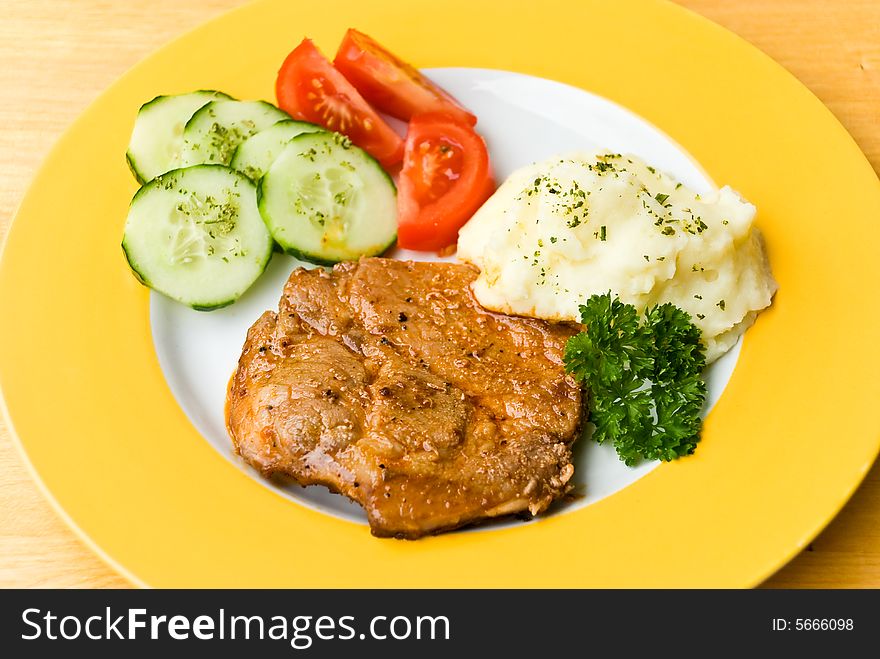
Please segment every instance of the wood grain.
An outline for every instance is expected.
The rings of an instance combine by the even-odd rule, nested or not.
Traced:
[[[97,0],[4,0],[0,31],[0,238],[6,234],[12,215],[38,165],[63,130],[106,87],[140,59],[169,40],[228,9],[241,4],[241,0],[152,0],[150,5]],[[880,4],[875,0],[738,0],[682,0],[683,4],[741,35],[786,67],[812,90],[842,121],[871,161],[876,171],[880,171]],[[129,584],[96,557],[64,524],[41,495],[12,444],[7,430],[0,422],[0,587],[125,587]],[[767,587],[880,587],[880,465],[875,465],[858,491],[832,524],[802,553],[767,582]]]

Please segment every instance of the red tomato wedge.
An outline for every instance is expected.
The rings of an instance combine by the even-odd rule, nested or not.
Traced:
[[[410,120],[414,115],[438,112],[445,113],[464,123],[476,125],[477,117],[466,110],[451,96],[423,75],[414,67],[398,58],[367,35],[350,28],[341,43],[334,61],[335,66],[374,107],[387,114],[403,120]]]
[[[364,99],[350,82],[323,56],[310,39],[306,39],[287,56],[279,71],[276,83],[276,96],[279,107],[296,118],[315,123],[348,136],[353,143],[367,151],[387,168],[399,162],[403,154],[403,141]]]
[[[439,250],[456,242],[458,231],[495,190],[486,144],[470,125],[441,114],[428,114],[415,116],[410,123],[406,141],[404,161],[398,185],[398,245],[404,248],[425,251]]]

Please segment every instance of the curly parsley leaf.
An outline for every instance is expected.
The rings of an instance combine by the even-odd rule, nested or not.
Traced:
[[[612,297],[610,293],[593,296],[580,308],[581,320],[587,329],[568,340],[564,355],[566,370],[589,389],[592,401],[591,421],[596,425],[594,440],[600,443],[610,440],[624,463],[632,465],[643,459],[668,461],[694,452],[700,437],[701,422],[700,413],[707,393],[702,375],[706,360],[700,330],[692,323],[688,314],[672,304],[659,305],[646,310],[642,323],[636,308]]]

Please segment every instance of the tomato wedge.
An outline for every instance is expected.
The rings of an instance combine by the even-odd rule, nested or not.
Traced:
[[[348,29],[334,60],[335,67],[355,86],[365,99],[382,112],[406,121],[419,114],[439,112],[447,114],[462,122],[472,125],[476,124],[477,117],[466,110],[451,96],[423,75],[414,67],[398,58],[367,35],[354,29]]]
[[[401,247],[423,251],[439,250],[454,243],[457,239],[458,231],[492,193],[495,188],[485,141],[467,124],[442,113],[415,116],[410,123],[406,141],[403,166],[398,185],[398,243]]]
[[[310,39],[305,39],[287,57],[279,71],[276,83],[276,96],[279,107],[296,118],[319,124],[327,128],[347,135],[353,143],[367,151],[387,168],[399,162],[403,154],[403,140],[394,131],[372,108],[340,72],[336,70],[314,45]]]

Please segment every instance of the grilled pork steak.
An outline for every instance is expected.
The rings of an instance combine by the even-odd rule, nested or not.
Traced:
[[[469,286],[478,272],[468,265],[369,259],[337,265],[332,271],[296,269],[288,279],[277,313],[265,312],[250,329],[228,395],[228,428],[239,454],[266,476],[285,473],[303,485],[322,484],[360,503],[366,509],[373,535],[411,538],[451,529],[480,520],[525,511],[537,515],[568,490],[573,470],[570,448],[581,418],[581,388],[565,374],[561,359],[565,343],[575,330],[569,326],[487,312],[472,298]]]

